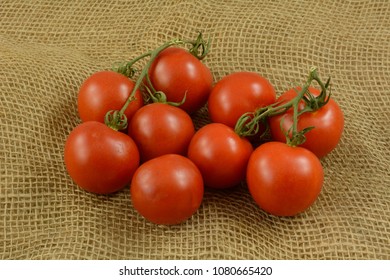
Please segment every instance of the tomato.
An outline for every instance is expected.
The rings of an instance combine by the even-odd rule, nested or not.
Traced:
[[[83,122],[90,121],[96,121],[104,123],[104,118],[107,112],[111,110],[120,110],[130,95],[135,85],[133,81],[121,74],[111,71],[101,71],[93,74],[83,82],[79,90],[78,97],[78,109],[80,117]],[[141,92],[138,89],[135,94],[136,99],[132,101],[125,111],[126,116],[129,122],[133,115],[143,104],[143,100]]]
[[[302,144],[300,146],[308,149],[321,158],[331,152],[337,145],[341,138],[344,126],[344,116],[342,111],[336,102],[331,98],[328,103],[316,111],[312,112],[306,112],[299,116],[298,121],[298,132],[308,127],[314,126],[314,128],[305,134],[306,141]],[[283,131],[287,131],[292,127],[293,121],[293,110],[292,108],[280,115],[269,118],[270,129],[272,137],[275,141],[286,142],[286,137]],[[282,104],[292,99],[298,95],[295,90],[291,89],[279,97],[276,101]],[[320,91],[312,87],[308,88],[312,94],[316,96],[320,95]],[[303,109],[305,105],[304,101],[301,101],[299,105],[299,110]],[[281,128],[281,121],[282,123],[283,130]]]
[[[153,103],[143,107],[136,112],[131,121],[129,126],[128,133],[136,143],[140,151],[141,159],[143,162],[161,155],[168,154],[177,154],[186,155],[188,146],[195,131],[194,125],[191,118],[186,112],[179,108],[167,104],[159,103]]]
[[[213,122],[223,123],[230,127],[234,128],[239,118],[244,114],[250,112],[254,112],[256,109],[264,107],[275,102],[276,94],[272,85],[268,80],[256,73],[252,72],[237,72],[226,76],[216,83],[216,84],[212,90],[208,100],[208,109],[210,117]]]
[[[188,150],[188,158],[192,160],[198,167],[202,174],[206,186],[213,188],[227,188],[235,186],[245,179],[246,168],[249,157],[253,150],[252,146],[248,140],[237,135],[232,128],[220,123],[212,123],[204,126],[197,131],[191,141]]]
[[[304,211],[314,203],[321,191],[324,178],[323,169],[319,160],[313,153],[306,149],[301,147],[295,147],[279,142],[268,142],[255,149],[250,158],[248,163],[246,179],[250,193],[259,207],[271,214],[278,216],[293,216]]]
[[[139,154],[137,146],[129,136],[123,133],[114,130],[99,122],[93,121],[89,121],[81,124],[74,129],[69,135],[65,143],[64,158],[67,171],[76,184],[84,190],[98,194],[107,194],[115,192],[123,188],[130,182],[135,171],[139,165]]]
[[[136,171],[132,180],[130,190],[132,203],[135,209],[144,217],[148,220],[154,223],[168,225],[181,223],[188,219],[197,211],[201,204],[204,192],[203,179],[197,167],[187,158],[181,155],[169,154],[153,159],[141,165]]]
[[[206,103],[211,90],[212,89],[213,79],[211,72],[207,66],[186,50],[178,47],[171,47],[162,51],[153,62],[149,70],[150,79],[154,87],[158,91],[162,91],[166,96],[168,101],[173,102],[181,102],[186,95],[185,102],[180,107],[189,113],[193,113],[202,107]]]

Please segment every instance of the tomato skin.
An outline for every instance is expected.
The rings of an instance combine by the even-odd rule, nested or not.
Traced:
[[[237,72],[226,76],[216,83],[210,94],[208,101],[208,109],[211,120],[214,122],[222,123],[230,127],[234,128],[239,118],[244,114],[250,112],[254,112],[256,109],[264,107],[275,102],[276,98],[276,94],[273,86],[268,80],[256,73],[252,72]]]
[[[342,111],[336,102],[331,98],[328,103],[316,111],[303,113],[298,119],[298,131],[300,131],[307,127],[313,126],[315,128],[305,134],[306,140],[301,146],[310,150],[320,158],[324,157],[334,149],[340,141],[344,127],[344,116]],[[283,128],[286,132],[293,124],[293,108],[284,113],[270,118],[269,121],[270,129],[272,137],[275,141],[285,142],[286,138],[280,126],[281,121],[283,120]],[[298,95],[295,90],[291,89],[280,96],[277,100],[284,103],[292,99]],[[312,94],[316,96],[320,94],[319,90],[312,87],[308,88]],[[301,101],[298,108],[301,110],[305,107],[304,101]]]
[[[245,179],[246,168],[249,157],[253,150],[253,147],[247,139],[239,137],[232,128],[220,123],[212,123],[204,126],[197,131],[191,141],[188,150],[188,158],[192,160],[198,167],[202,174],[206,186],[217,189],[234,187]]]
[[[80,117],[83,122],[90,121],[96,121],[104,123],[104,118],[107,112],[111,110],[120,110],[130,95],[134,87],[135,83],[125,76],[121,74],[111,71],[101,71],[93,74],[84,81],[79,90],[77,106]],[[143,106],[143,100],[141,92],[138,89],[135,93],[136,99],[132,101],[125,111],[126,118],[130,121],[135,112],[141,107]]]
[[[132,203],[134,207],[143,217],[152,222],[158,224],[169,225],[181,223],[188,219],[197,211],[201,204],[204,192],[203,179],[197,167],[187,158],[181,155],[169,154],[153,159],[141,165],[137,170],[133,177],[130,189]]]
[[[154,87],[158,91],[162,91],[166,96],[168,101],[173,102],[181,102],[186,94],[186,102],[179,107],[191,114],[198,110],[206,103],[211,90],[212,89],[213,79],[210,69],[194,56],[184,49],[177,47],[171,47],[162,51],[156,58],[152,64],[149,73],[150,79]]]
[[[323,169],[319,160],[313,153],[306,149],[301,147],[292,147],[284,143],[278,142],[268,142],[255,149],[250,158],[248,164],[246,177],[248,188],[253,198],[259,207],[272,215],[281,216],[294,216],[304,211],[314,203],[321,191],[324,178]]]
[[[144,106],[136,112],[131,121],[129,126],[128,133],[136,143],[139,148],[142,163],[153,158],[166,154],[177,154],[186,155],[188,147],[195,130],[191,117],[186,112],[179,108],[167,104],[159,103],[155,103]]]
[[[99,122],[93,121],[89,121],[81,124],[74,129],[69,135],[65,143],[64,158],[67,171],[76,184],[83,189],[90,192],[98,194],[107,194],[115,192],[123,188],[130,182],[135,171],[139,165],[139,154],[137,146],[129,136],[123,133],[114,130]]]

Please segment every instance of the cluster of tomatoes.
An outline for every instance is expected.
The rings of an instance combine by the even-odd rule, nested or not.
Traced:
[[[82,123],[71,132],[66,141],[64,155],[67,171],[76,184],[87,191],[99,194],[110,194],[130,185],[131,201],[135,209],[148,220],[154,223],[167,225],[180,223],[190,218],[201,205],[205,187],[218,189],[231,188],[245,181],[254,200],[262,209],[271,214],[281,216],[292,216],[304,211],[314,203],[322,188],[324,174],[320,159],[335,148],[340,139],[344,124],[343,113],[328,93],[329,81],[322,83],[315,69],[311,69],[308,80],[302,87],[289,90],[277,99],[274,87],[267,79],[254,72],[237,72],[226,76],[214,84],[211,70],[200,61],[208,52],[209,45],[200,34],[195,41],[173,40],[118,67],[113,71],[102,71],[93,74],[81,85],[78,96],[78,110]],[[212,122],[196,130],[191,116],[206,105]],[[135,65],[147,58],[147,64],[138,70]],[[322,89],[316,89],[310,84],[316,80]],[[259,141],[268,131],[271,139]]]

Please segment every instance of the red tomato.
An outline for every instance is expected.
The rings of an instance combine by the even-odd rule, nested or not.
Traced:
[[[197,167],[189,159],[179,155],[171,154],[167,154],[153,159],[141,165],[137,170],[132,180],[130,189],[132,202],[135,209],[144,217],[148,220],[154,223],[168,225],[181,223],[188,219],[197,211],[201,204],[203,198],[204,190],[202,177]]]
[[[208,100],[208,109],[211,120],[214,122],[222,123],[230,127],[234,128],[239,118],[244,114],[250,112],[254,112],[256,109],[264,107],[275,102],[276,96],[275,90],[269,81],[256,73],[250,72],[237,72],[224,77],[218,82],[216,84],[212,90]]]
[[[130,182],[135,171],[139,165],[139,153],[136,145],[132,139],[127,135],[116,131],[99,122],[89,121],[79,125],[71,132],[66,141],[64,154],[65,164],[69,174],[76,184],[87,191],[99,194],[106,194],[115,192],[123,188]]]
[[[248,140],[240,137],[235,133],[233,129],[223,124],[215,123],[211,123],[203,127],[196,132],[190,143],[188,150],[188,156],[198,167],[202,174],[206,186],[213,188],[227,188],[235,186],[245,179],[246,168],[249,157],[253,150],[252,146]]]
[[[188,146],[195,131],[195,129],[191,118],[186,112],[179,108],[169,105],[161,103],[154,103],[145,106],[138,110],[131,120],[128,131],[129,135],[133,138],[140,150],[141,159],[143,162],[161,155],[168,154],[177,154],[186,155]]]
[[[247,170],[247,184],[250,192],[255,201],[262,209],[271,214],[279,216],[292,216],[302,212],[312,205],[317,198],[321,191],[324,177],[323,169],[319,160],[313,153],[306,149],[299,147],[293,147],[281,142],[268,142],[258,147],[252,154],[249,160]]]
[[[133,81],[121,74],[111,71],[102,71],[93,74],[83,82],[80,88],[78,96],[78,109],[80,117],[83,122],[90,121],[96,121],[104,123],[104,118],[107,112],[111,110],[120,110],[130,95],[135,85]],[[138,89],[135,94],[135,98],[126,109],[125,114],[129,122],[133,115],[143,104],[143,100],[141,92]]]
[[[174,47],[170,47],[161,52],[156,58],[152,64],[149,73],[150,79],[154,87],[158,91],[162,91],[166,96],[168,101],[173,102],[181,102],[186,94],[185,103],[179,107],[190,113],[193,113],[202,107],[207,101],[210,92],[212,88],[213,78],[210,70],[199,60],[185,49]]]
[[[321,158],[328,154],[336,147],[340,140],[344,126],[344,115],[337,103],[331,98],[328,103],[316,111],[303,113],[298,119],[298,131],[308,127],[314,126],[314,128],[305,134],[306,141],[302,144],[300,146],[308,149]],[[283,114],[272,117],[269,120],[270,127],[272,138],[276,141],[285,142],[286,138],[281,128],[281,121],[283,121],[282,126],[285,131],[288,131],[293,124],[293,110],[292,108]],[[298,95],[295,90],[291,89],[279,97],[276,101],[284,103],[292,99]],[[313,95],[318,96],[320,91],[312,87],[308,89]],[[303,109],[305,105],[304,101],[301,101],[299,105],[299,110]]]

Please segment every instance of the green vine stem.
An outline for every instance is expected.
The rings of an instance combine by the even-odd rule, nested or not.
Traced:
[[[210,40],[206,41],[203,38],[202,33],[199,33],[197,39],[194,41],[179,39],[174,39],[165,43],[153,50],[147,52],[135,58],[130,61],[113,67],[113,70],[126,76],[132,78],[135,74],[139,72],[139,75],[136,81],[133,89],[125,103],[119,111],[113,110],[106,113],[105,118],[105,124],[115,130],[121,130],[127,128],[127,119],[124,113],[131,102],[135,100],[135,93],[143,83],[145,78],[153,94],[161,95],[161,92],[156,92],[149,78],[148,72],[155,58],[164,50],[175,45],[190,45],[189,52],[199,59],[203,59],[208,53],[210,44]],[[148,61],[141,71],[134,67],[134,64],[147,57],[149,57]]]
[[[149,96],[153,103],[162,103],[177,107],[181,106],[185,102],[187,94],[187,92],[185,92],[183,99],[179,102],[174,102],[168,101],[166,95],[161,91],[156,91],[153,93],[151,89],[148,87],[146,87],[146,90]]]
[[[242,137],[254,136],[259,132],[260,123],[264,123],[267,118],[277,115],[282,114],[291,108],[293,108],[293,125],[290,131],[285,132],[288,144],[294,146],[301,144],[305,139],[304,134],[314,127],[305,128],[303,131],[298,131],[297,124],[299,115],[305,112],[313,111],[317,110],[323,106],[329,101],[330,95],[327,91],[330,84],[330,77],[325,84],[321,80],[315,67],[312,67],[309,72],[309,75],[305,84],[297,93],[296,97],[287,102],[282,104],[278,102],[262,108],[254,112],[249,112],[242,115],[237,122],[235,128],[235,132]],[[308,90],[312,83],[314,79],[321,87],[321,93],[317,96],[313,96]],[[305,106],[303,110],[298,111],[298,105],[301,100],[305,100]],[[289,135],[291,131],[291,138]]]

